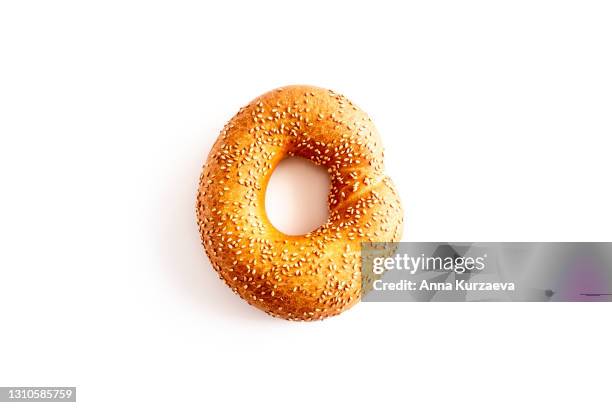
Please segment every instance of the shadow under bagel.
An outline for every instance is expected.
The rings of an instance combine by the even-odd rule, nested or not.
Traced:
[[[197,148],[182,149],[172,173],[164,180],[158,213],[163,220],[158,235],[157,252],[167,280],[172,288],[189,303],[206,314],[232,320],[259,321],[279,321],[260,312],[235,295],[219,276],[212,266],[203,249],[197,226],[194,220],[194,198],[199,176],[202,170],[202,164],[212,145],[214,139]],[[217,134],[218,130],[211,130],[207,133]]]

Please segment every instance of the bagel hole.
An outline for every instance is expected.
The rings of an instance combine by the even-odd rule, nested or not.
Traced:
[[[304,158],[291,157],[283,160],[276,167],[270,179],[266,190],[265,201],[265,207],[268,218],[275,228],[288,235],[302,235],[313,231],[326,222],[329,216],[327,200],[331,185],[329,175],[325,169]]]

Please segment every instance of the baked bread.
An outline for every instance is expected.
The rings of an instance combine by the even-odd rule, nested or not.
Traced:
[[[361,297],[361,242],[394,242],[400,240],[403,229],[403,214],[400,200],[392,182],[384,173],[382,143],[370,117],[343,96],[332,91],[310,86],[288,86],[273,90],[257,98],[243,108],[225,125],[209,155],[200,178],[196,212],[202,242],[214,268],[231,289],[252,305],[274,316],[292,320],[315,320],[338,314],[354,305]],[[327,169],[331,180],[331,189],[328,197],[329,219],[325,224],[305,235],[291,236],[278,231],[269,221],[264,207],[266,187],[277,164],[288,156],[302,156]]]

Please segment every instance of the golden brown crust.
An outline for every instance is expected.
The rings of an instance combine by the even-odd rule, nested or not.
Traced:
[[[201,176],[197,199],[197,218],[203,244],[213,266],[225,282],[246,301],[271,315],[292,320],[315,320],[335,315],[349,308],[359,300],[361,287],[361,271],[360,242],[397,242],[402,234],[403,214],[399,197],[390,179],[384,175],[382,144],[377,131],[368,116],[344,97],[331,91],[310,86],[289,86],[271,91],[257,98],[239,111],[222,130],[208,157]],[[293,155],[301,156],[327,168],[331,178],[331,189],[328,199],[330,211],[329,220],[313,232],[300,236],[288,236],[274,228],[267,218],[264,205],[267,183],[277,164],[284,158]]]

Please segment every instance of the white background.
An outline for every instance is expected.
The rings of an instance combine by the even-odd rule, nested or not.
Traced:
[[[294,82],[317,85],[341,91],[371,115],[384,138],[387,168],[401,194],[406,216],[405,241],[611,241],[610,142],[612,128],[612,6],[609,1],[490,1],[346,2],[258,2],[50,1],[2,1],[0,12],[0,385],[78,385],[79,407],[322,406],[370,405],[502,407],[531,406],[602,406],[610,402],[611,304],[361,304],[341,316],[305,325],[274,319],[248,306],[217,279],[201,247],[194,218],[194,202],[200,168],[221,127],[243,104],[269,89]],[[267,200],[281,212],[296,200],[284,202],[282,181]],[[318,181],[292,173],[305,190]]]

